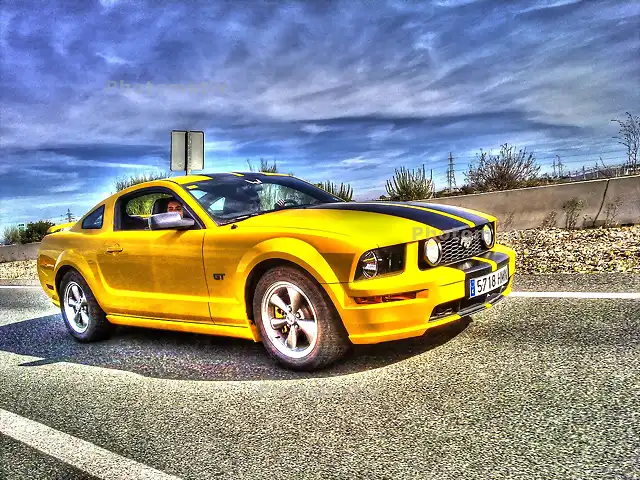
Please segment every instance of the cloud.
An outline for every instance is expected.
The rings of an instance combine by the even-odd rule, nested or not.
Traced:
[[[95,54],[97,55],[97,56],[104,59],[108,64],[117,65],[122,65],[129,64],[130,62],[116,55],[114,55],[104,54],[99,52]]]
[[[192,6],[176,3],[160,8],[150,1],[120,2],[43,3],[36,11],[19,2],[4,2],[0,10],[0,204],[19,196],[28,207],[14,215],[38,215],[30,206],[53,191],[60,201],[73,200],[72,182],[82,182],[87,196],[96,191],[108,191],[115,177],[146,170],[167,170],[171,129],[205,130],[208,170],[247,170],[247,160],[270,159],[307,179],[351,182],[367,195],[384,192],[384,182],[398,165],[433,168],[437,183],[444,173],[450,151],[456,158],[456,168],[463,169],[479,149],[498,148],[503,142],[526,144],[549,163],[556,153],[572,152],[589,163],[601,153],[616,150],[614,118],[640,104],[640,96],[635,79],[640,78],[639,39],[640,8],[633,2],[573,2],[560,0],[525,2],[444,0],[425,2],[381,1],[375,9],[360,1],[337,0],[330,2],[210,2]],[[140,89],[106,89],[109,80],[128,84],[193,85],[205,82],[216,87],[204,91],[188,88],[148,92]]]
[[[307,133],[314,134],[318,134],[326,132],[331,130],[331,128],[326,126],[315,124],[311,123],[313,124],[306,124],[301,127],[300,130]]]
[[[104,7],[111,7],[119,3],[122,0],[99,0],[99,3]]]
[[[541,10],[557,8],[575,4],[580,2],[583,0],[539,0],[531,3],[534,4],[520,11],[520,13],[524,13]]]

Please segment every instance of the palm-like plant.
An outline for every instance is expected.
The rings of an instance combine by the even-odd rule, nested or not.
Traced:
[[[352,201],[353,195],[353,190],[350,184],[345,184],[341,182],[339,186],[329,181],[328,181],[315,184],[320,188],[337,197],[342,199],[346,201]]]
[[[427,177],[424,165],[423,164],[422,169],[418,168],[414,170],[405,169],[403,166],[399,169],[395,169],[395,173],[392,179],[386,181],[386,190],[391,200],[398,201],[406,201],[427,199],[432,197],[434,193],[434,188],[433,181]]]

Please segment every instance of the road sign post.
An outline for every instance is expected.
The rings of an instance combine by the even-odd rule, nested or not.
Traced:
[[[190,174],[192,170],[200,170],[204,169],[204,132],[200,131],[187,131],[173,130],[171,133],[171,148],[170,171],[184,171],[186,175]]]

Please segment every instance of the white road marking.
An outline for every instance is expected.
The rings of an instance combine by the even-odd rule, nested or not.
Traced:
[[[178,480],[180,477],[173,476],[107,450],[88,442],[0,408],[0,433],[1,433],[81,470],[88,474],[105,480],[140,479]]]
[[[508,296],[517,297],[540,298],[569,298],[592,299],[640,299],[640,293],[616,292],[528,292],[513,292]]]

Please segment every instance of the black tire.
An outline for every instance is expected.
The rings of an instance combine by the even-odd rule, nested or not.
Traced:
[[[281,364],[291,369],[307,371],[319,369],[327,366],[344,356],[351,346],[348,335],[332,302],[321,286],[308,273],[293,267],[283,266],[270,269],[258,281],[253,298],[253,310],[255,322],[259,330],[263,345],[269,354]],[[283,353],[274,345],[274,341],[267,335],[265,323],[262,319],[262,305],[264,297],[274,285],[283,281],[294,285],[304,293],[312,305],[316,315],[317,339],[313,348],[303,358],[293,358]]]
[[[77,271],[70,271],[63,276],[60,284],[59,293],[62,316],[65,324],[72,336],[79,342],[90,342],[102,340],[108,337],[113,329],[113,325],[107,320],[105,312],[103,311],[85,280]],[[65,310],[65,297],[68,287],[72,288],[74,284],[81,288],[81,292],[86,300],[86,305],[83,310],[88,318],[86,322],[86,329],[81,332],[82,328],[74,328],[71,323],[74,319],[69,319]]]

